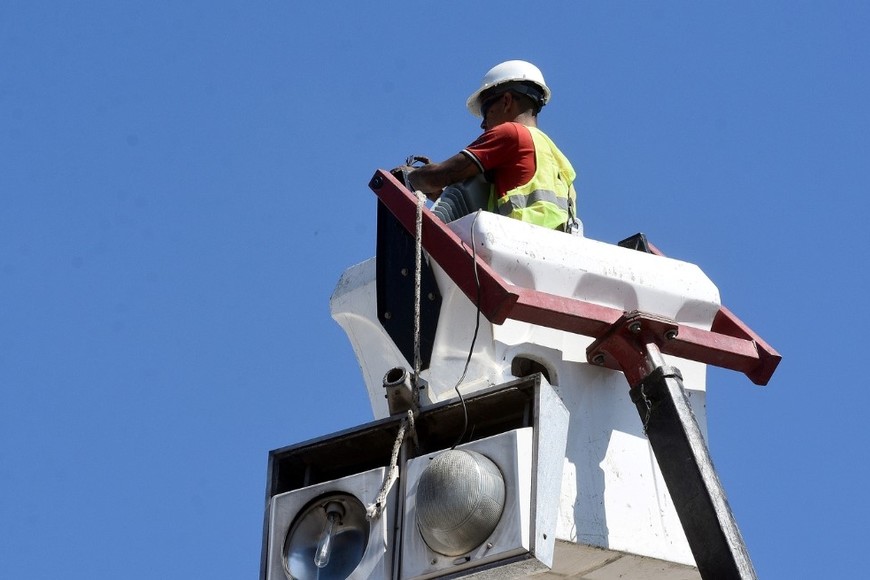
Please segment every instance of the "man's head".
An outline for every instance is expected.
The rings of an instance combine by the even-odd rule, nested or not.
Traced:
[[[482,129],[487,130],[505,122],[516,121],[533,126],[537,126],[537,115],[543,105],[543,93],[537,86],[531,83],[505,83],[482,93],[479,98]]]
[[[508,99],[524,112],[528,112],[534,117],[550,99],[550,91],[545,82],[541,71],[534,65],[528,62],[519,60],[512,60],[498,64],[487,72],[480,86],[467,100],[467,106],[470,112],[476,116],[485,117],[484,113],[501,99]]]

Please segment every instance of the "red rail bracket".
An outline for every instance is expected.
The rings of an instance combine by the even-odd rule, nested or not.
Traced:
[[[659,366],[661,361],[650,360],[648,344],[655,344],[661,352],[663,345],[677,339],[680,327],[676,322],[667,318],[641,312],[633,311],[624,315],[587,348],[587,360],[593,364],[623,371],[631,388],[638,385],[654,370]]]

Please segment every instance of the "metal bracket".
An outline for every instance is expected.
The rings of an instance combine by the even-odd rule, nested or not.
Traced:
[[[587,348],[587,358],[590,363],[600,366],[623,371],[630,386],[635,387],[656,368],[661,365],[659,360],[651,360],[647,346],[651,344],[658,346],[663,343],[676,339],[679,333],[679,325],[671,319],[637,311],[633,311],[623,315],[602,335]]]
[[[387,372],[383,380],[383,386],[386,392],[385,397],[388,401],[388,407],[391,416],[398,414],[404,414],[411,409],[416,416],[419,412],[419,390],[425,389],[428,385],[427,381],[416,376],[416,387],[417,391],[415,395],[414,378],[404,367],[395,367]]]

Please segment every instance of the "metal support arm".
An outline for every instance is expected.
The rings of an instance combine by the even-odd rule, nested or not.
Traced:
[[[659,342],[673,340],[676,324],[665,319],[641,313],[631,313],[624,316],[587,350],[589,360],[597,364],[604,364],[606,358],[614,361],[622,368],[631,387],[631,397],[635,404],[702,577],[706,580],[756,580],[756,575],[747,550],[715,470],[702,434],[685,393],[680,372],[677,368],[666,365],[658,346]]]

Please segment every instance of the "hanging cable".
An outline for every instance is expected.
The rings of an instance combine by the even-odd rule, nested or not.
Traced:
[[[419,409],[420,396],[419,377],[421,365],[420,346],[421,330],[420,326],[421,310],[422,239],[422,215],[426,197],[421,191],[417,190],[413,192],[417,200],[415,226],[415,262],[414,285],[414,318],[413,375],[412,384],[414,408]],[[471,230],[472,264],[476,288],[476,296],[475,303],[476,313],[475,326],[470,346],[461,375],[454,387],[463,409],[463,428],[459,437],[451,448],[458,446],[467,433],[468,425],[468,413],[466,403],[459,388],[467,373],[473,353],[479,331],[481,311],[480,307],[481,287],[477,265],[476,247],[474,235],[474,228],[480,212],[478,209],[472,222]]]
[[[459,387],[466,375],[473,353],[479,330],[481,311],[480,307],[481,287],[477,265],[476,246],[474,237],[475,225],[480,213],[478,209],[472,222],[471,230],[472,263],[476,288],[476,297],[475,301],[476,311],[476,317],[475,326],[469,350],[462,373],[454,388],[457,395],[463,408],[463,429],[458,439],[451,448],[452,449],[459,445],[466,434],[468,426],[468,417],[467,406],[461,393]]]

